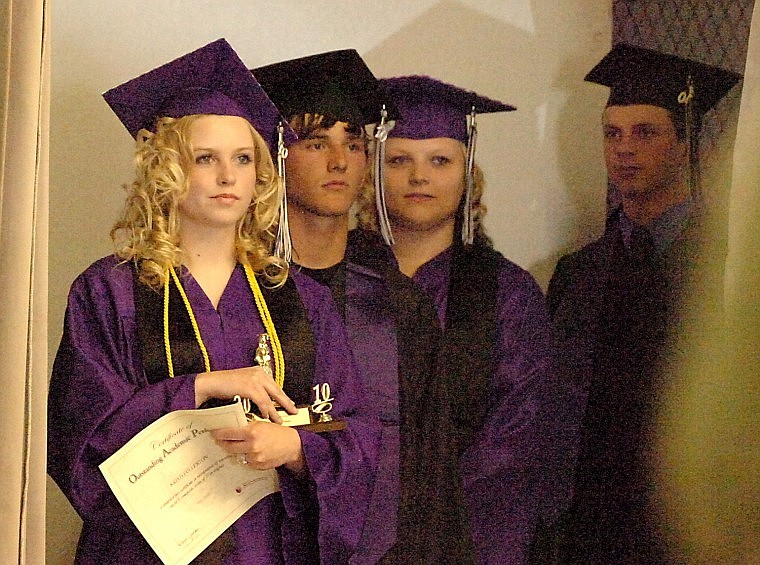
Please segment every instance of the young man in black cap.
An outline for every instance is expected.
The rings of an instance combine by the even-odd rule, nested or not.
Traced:
[[[459,476],[453,447],[449,441],[449,407],[443,384],[433,373],[440,330],[433,305],[419,289],[399,271],[390,248],[376,234],[350,229],[351,208],[363,188],[367,174],[368,142],[364,127],[394,116],[390,101],[381,95],[378,81],[355,50],[342,50],[309,56],[251,70],[299,136],[299,141],[290,146],[285,164],[286,214],[281,215],[281,253],[299,269],[330,288],[347,326],[350,344],[370,402],[383,425],[378,472],[365,523],[352,563],[443,561],[467,562],[470,546]]]
[[[549,286],[548,301],[561,352],[559,357],[565,377],[574,380],[587,399],[573,502],[558,536],[558,555],[560,563],[666,563],[677,557],[662,513],[655,475],[658,408],[674,359],[672,346],[684,327],[683,294],[696,281],[704,282],[710,273],[716,290],[702,295],[709,310],[719,303],[720,274],[705,268],[707,260],[701,240],[701,216],[695,146],[702,116],[740,79],[738,75],[674,56],[626,45],[618,45],[586,76],[586,80],[612,88],[603,116],[604,152],[609,179],[622,197],[622,204],[609,215],[603,237],[559,261]]]

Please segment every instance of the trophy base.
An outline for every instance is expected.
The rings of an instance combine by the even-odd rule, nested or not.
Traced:
[[[347,422],[344,420],[332,420],[323,422],[319,421],[297,427],[317,433],[339,431],[347,428]]]
[[[282,425],[291,427],[295,427],[318,433],[337,431],[347,428],[347,422],[343,420],[323,419],[320,414],[315,414],[307,404],[307,406],[297,406],[298,411],[296,415],[289,414],[283,410],[278,410],[278,413],[282,419]],[[254,415],[253,419],[257,421],[270,421]]]

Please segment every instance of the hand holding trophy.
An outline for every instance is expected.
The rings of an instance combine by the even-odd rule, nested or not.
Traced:
[[[312,387],[315,394],[314,402],[309,406],[298,406],[297,414],[289,414],[285,411],[278,409],[278,413],[282,419],[282,425],[297,427],[320,433],[345,429],[347,424],[344,420],[335,420],[329,413],[332,409],[334,399],[331,395],[330,383],[322,383]],[[257,364],[272,373],[272,361],[271,348],[268,335],[264,333],[259,335],[255,358]],[[241,402],[244,411],[249,420],[268,421],[256,414],[256,409],[250,399],[235,396],[233,400]]]

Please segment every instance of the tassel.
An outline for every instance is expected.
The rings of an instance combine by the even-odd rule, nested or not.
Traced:
[[[386,205],[383,178],[383,166],[385,158],[385,142],[389,133],[393,128],[393,124],[387,124],[387,111],[384,104],[381,113],[381,119],[375,131],[376,146],[375,150],[373,168],[375,199],[377,211],[377,220],[380,233],[387,245],[392,245],[395,243],[392,233]]]
[[[284,142],[284,125],[280,122],[277,130],[278,134],[277,151],[277,167],[281,185],[281,189],[279,209],[279,221],[274,250],[275,256],[279,257],[290,263],[292,256],[292,245],[289,228],[287,202],[286,183],[285,160],[288,154],[288,150]]]
[[[691,75],[688,75],[686,87],[678,96],[678,102],[684,106],[685,130],[685,138],[687,145],[688,164],[687,169],[687,183],[691,196],[694,201],[698,201],[701,199],[699,178],[698,157],[698,145],[696,141],[696,134],[694,126],[693,101],[695,95],[695,91]]]
[[[477,136],[476,117],[475,107],[473,105],[468,121],[468,134],[467,153],[465,177],[466,181],[466,187],[463,211],[462,234],[462,240],[465,245],[471,245],[474,240],[475,231],[474,222],[474,214],[472,208],[472,198],[474,187],[474,159]]]

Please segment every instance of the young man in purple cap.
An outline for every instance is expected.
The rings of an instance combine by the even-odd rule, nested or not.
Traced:
[[[435,369],[438,379],[445,382],[455,408],[448,433],[458,452],[451,464],[460,466],[470,533],[474,543],[473,560],[481,563],[526,564],[538,520],[551,520],[567,498],[563,459],[568,443],[563,412],[549,407],[556,398],[551,331],[543,294],[531,275],[493,249],[482,225],[484,176],[474,162],[475,114],[515,110],[513,107],[426,76],[410,76],[380,80],[395,102],[400,115],[386,141],[381,191],[375,197],[385,198],[393,241],[392,248],[402,271],[413,279],[435,304],[443,341]],[[378,206],[367,206],[360,215],[363,225],[375,226]]]
[[[678,347],[673,347],[691,313],[683,307],[685,294],[700,291],[701,310],[719,312],[722,268],[709,267],[710,260],[719,265],[723,257],[708,257],[697,188],[696,145],[702,116],[741,78],[737,75],[685,59],[627,45],[617,45],[585,78],[612,88],[602,118],[605,160],[609,179],[622,196],[622,204],[609,215],[603,237],[559,261],[549,286],[548,300],[559,343],[562,376],[577,387],[579,394],[587,399],[573,503],[560,528],[556,558],[562,563],[658,563],[681,562],[661,506],[662,500],[655,468],[664,462],[657,449],[659,405],[677,359]]]
[[[355,50],[345,50],[315,55],[258,68],[252,71],[300,137],[298,142],[289,146],[286,164],[287,217],[290,230],[294,268],[329,286],[346,322],[351,347],[365,383],[370,404],[382,423],[382,437],[377,477],[360,544],[350,562],[371,564],[383,559],[392,562],[466,562],[471,558],[470,541],[462,504],[458,468],[450,463],[456,458],[450,438],[449,407],[444,382],[436,378],[434,371],[439,333],[434,310],[426,296],[400,271],[390,250],[376,234],[350,229],[351,209],[365,184],[368,156],[365,126],[382,120],[383,106],[391,119],[394,114],[392,101],[381,96],[377,81]]]
[[[334,563],[346,561],[359,542],[361,520],[372,488],[378,430],[359,407],[363,397],[343,327],[328,291],[270,254],[279,203],[279,180],[269,152],[280,114],[226,41],[221,39],[106,92],[103,96],[136,140],[137,177],[130,186],[124,212],[112,231],[117,252],[92,264],[71,286],[62,340],[55,360],[49,394],[48,471],[84,520],[76,560],[83,563],[161,563],[161,559],[133,524],[104,479],[98,466],[154,421],[172,411],[202,407],[210,401],[228,402],[237,395],[255,402],[261,415],[271,419],[210,432],[221,446],[236,457],[219,460],[218,465],[242,464],[252,480],[270,485],[253,507],[238,505],[242,515],[208,547],[194,545],[198,532],[189,528],[181,557],[209,563]],[[311,404],[313,387],[325,383],[334,391],[331,415],[347,421],[346,430],[321,434],[282,425],[273,401],[292,414],[296,404]],[[182,518],[201,521],[215,510],[212,493]],[[262,334],[268,335],[275,364],[258,367],[258,347]],[[164,539],[161,547],[175,547],[175,539]]]

